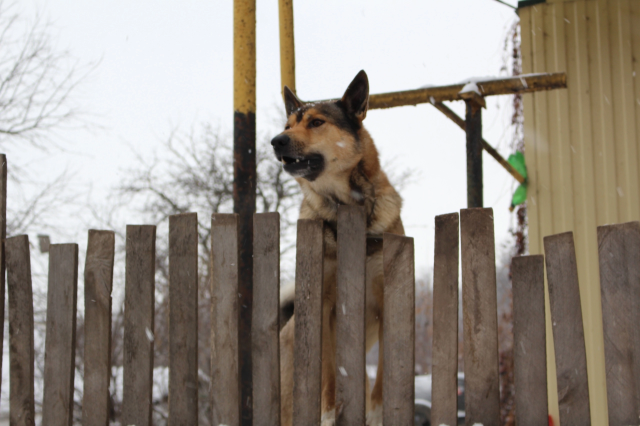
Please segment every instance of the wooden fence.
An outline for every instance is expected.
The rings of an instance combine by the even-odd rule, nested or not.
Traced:
[[[461,254],[465,376],[466,424],[499,425],[500,415],[496,290],[493,220],[492,209],[472,209],[437,217],[435,230],[432,425],[457,424],[458,281],[459,249]],[[640,225],[636,222],[598,228],[610,426],[637,424],[640,362],[639,310],[640,290]],[[366,227],[364,212],[358,207],[340,206],[338,217],[336,400],[336,425],[365,425],[365,343],[364,338]],[[197,311],[198,238],[195,212],[169,217],[170,312],[169,425],[198,425],[197,333]],[[155,226],[126,226],[123,425],[151,425],[154,327]],[[384,424],[408,426],[414,423],[414,332],[415,298],[413,238],[387,234],[383,235],[384,300]],[[212,324],[211,331],[213,424],[238,425],[244,401],[239,401],[238,344],[238,217],[234,214],[214,214],[211,219],[212,275]],[[562,426],[590,424],[589,400],[581,309],[572,233],[565,233],[545,238],[546,265],[554,333]],[[279,214],[269,213],[254,215],[253,396],[254,424],[274,426],[280,423],[279,284]],[[302,220],[298,222],[296,266],[294,385],[294,425],[320,424],[322,308],[324,242],[322,221]],[[42,425],[72,425],[78,263],[78,245],[62,244],[50,247]],[[547,400],[543,255],[513,258],[513,276],[516,419],[518,425],[547,425]],[[82,424],[107,425],[109,410],[111,307],[115,241],[114,232],[89,230],[84,274],[85,316],[84,382]],[[10,357],[10,413],[12,425],[34,425],[34,354],[33,309],[28,236],[6,238],[6,264],[9,301]],[[4,210],[4,192],[0,206]]]

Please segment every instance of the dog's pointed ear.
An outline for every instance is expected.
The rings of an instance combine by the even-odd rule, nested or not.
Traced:
[[[348,114],[353,116],[361,121],[366,117],[369,101],[369,84],[367,75],[364,70],[361,70],[352,81],[345,92],[341,100],[345,107]]]
[[[285,85],[284,88],[284,94],[285,108],[287,117],[293,113],[297,109],[301,107],[304,103],[294,94],[292,90]]]

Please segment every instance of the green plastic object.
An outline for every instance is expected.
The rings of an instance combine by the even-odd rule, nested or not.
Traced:
[[[519,151],[515,153],[510,155],[507,161],[527,180],[527,171],[526,167],[525,160],[523,153]]]
[[[521,204],[525,202],[527,197],[527,184],[525,183],[526,184],[521,184],[516,190],[513,195],[511,204],[512,206],[516,206]]]
[[[510,210],[513,211],[514,207],[519,205],[525,202],[527,198],[527,189],[528,185],[527,176],[527,171],[524,156],[522,152],[518,151],[508,157],[508,163],[512,165],[525,179],[525,183],[521,184],[514,193],[512,198]]]

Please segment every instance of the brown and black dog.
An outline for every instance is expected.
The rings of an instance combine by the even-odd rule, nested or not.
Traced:
[[[296,178],[302,189],[303,197],[299,218],[304,219],[321,219],[326,223],[324,237],[325,241],[322,355],[322,426],[329,426],[335,423],[335,386],[336,256],[337,209],[340,204],[365,206],[367,218],[367,234],[378,236],[385,232],[404,234],[400,213],[402,200],[381,169],[377,150],[371,137],[362,124],[368,110],[369,92],[368,78],[364,71],[360,71],[351,83],[340,100],[314,103],[301,102],[285,85],[284,94],[287,119],[285,130],[271,141],[277,159],[283,163],[284,170]],[[382,424],[382,359],[383,273],[381,244],[367,246],[366,275],[366,343],[367,352],[379,339],[380,351],[377,378],[371,394],[367,393],[367,426],[378,426]],[[281,370],[281,425],[292,425],[294,315],[282,330],[280,336]]]

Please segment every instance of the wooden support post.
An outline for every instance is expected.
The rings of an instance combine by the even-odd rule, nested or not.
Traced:
[[[239,348],[239,370],[241,385],[242,417],[241,422],[242,426],[251,426],[253,416],[252,401],[252,368],[251,335],[253,292],[253,216],[256,204],[256,28],[256,0],[234,0],[234,180],[233,187],[234,213],[239,214],[239,310],[238,340]]]
[[[591,423],[590,412],[588,381],[582,312],[579,288],[576,259],[572,231],[543,238],[544,244],[552,322],[556,364],[560,420],[561,426],[587,425]]]
[[[388,426],[402,426],[414,424],[414,414],[415,394],[414,383],[415,361],[415,289],[414,244],[413,238],[387,233],[383,233],[384,300],[385,312],[383,319],[383,340],[382,351],[384,371],[383,378],[383,425]]]
[[[281,87],[280,85],[281,93],[285,85],[295,94],[296,92],[295,67],[295,54],[294,31],[293,0],[279,0],[280,45]]]
[[[26,234],[6,239],[7,286],[9,299],[10,367],[10,424],[17,426],[35,426],[34,399],[34,327],[32,285],[31,276],[29,241]]]
[[[6,223],[7,180],[7,160],[5,154],[0,154],[0,318],[5,318],[5,281],[6,261],[5,257]],[[0,327],[0,353],[3,353],[4,331],[4,327]],[[2,375],[2,357],[0,357],[0,387],[1,389]]]
[[[481,106],[476,99],[471,98],[465,100],[466,108],[466,146],[467,168],[467,200],[468,208],[476,208],[483,207],[483,178],[482,155],[482,121]]]
[[[255,411],[261,414],[254,418],[254,426],[265,426],[280,425],[280,369],[279,334],[280,310],[279,306],[280,282],[280,217],[278,212],[254,215],[254,299],[252,329],[253,359],[253,404]]]
[[[241,413],[240,408],[238,365],[238,300],[238,276],[239,272],[238,259],[238,214],[213,214],[211,221],[211,332],[212,396],[213,425],[239,426]]]
[[[512,262],[514,340],[514,369],[516,417],[516,425],[546,425],[548,421],[546,342],[544,286],[544,259],[542,255],[533,256],[513,257]]]
[[[169,425],[198,425],[198,258],[198,225],[196,212],[169,216],[169,305],[170,309],[169,332]]]
[[[47,296],[47,309],[44,378],[44,394],[42,412],[42,425],[61,425],[71,426],[73,419],[73,402],[75,369],[76,341],[77,286],[78,278],[78,244],[55,244],[50,246],[49,255],[49,276]]]
[[[151,426],[152,404],[152,382],[154,359],[155,272],[156,266],[156,227],[149,225],[127,225],[126,230],[126,258],[123,365],[123,400],[122,423],[126,425]]]
[[[365,356],[366,352],[365,343],[365,304],[366,298],[365,275],[366,253],[366,217],[363,206],[338,206],[337,239],[337,288],[336,313],[336,426],[365,425],[365,389],[366,381]]]
[[[319,425],[321,413],[321,387],[322,313],[324,241],[323,234],[323,222],[319,220],[298,219],[295,288],[294,365],[293,418],[293,425]]]
[[[433,355],[431,424],[436,425],[444,424],[449,425],[457,425],[457,382],[458,360],[458,312],[459,302],[458,281],[459,259],[459,213],[435,216],[435,245],[433,285]]]
[[[497,150],[490,145],[486,140],[482,139],[482,145],[484,150],[490,155],[509,173],[520,183],[525,183],[526,179],[506,160],[499,154]],[[466,124],[465,120],[458,116],[456,113],[441,102],[436,102],[432,105],[449,118],[464,131],[466,131]]]
[[[496,285],[494,229],[492,208],[460,210],[461,230],[462,281],[463,303],[464,343],[465,397],[466,425],[480,423],[486,426],[498,425],[500,421],[499,372],[497,323],[497,294]]]
[[[111,231],[89,230],[88,242],[84,276],[85,317],[84,382],[82,418],[82,425],[104,425],[109,423],[109,388],[111,373],[111,325],[112,303],[111,295],[113,280],[115,240],[115,234]]]
[[[623,426],[637,423],[638,415],[637,384],[636,379],[640,372],[633,372],[640,364],[638,348],[640,344],[638,328],[640,301],[640,225],[637,221],[628,223],[598,227],[598,243],[605,358],[606,370],[609,426]]]

